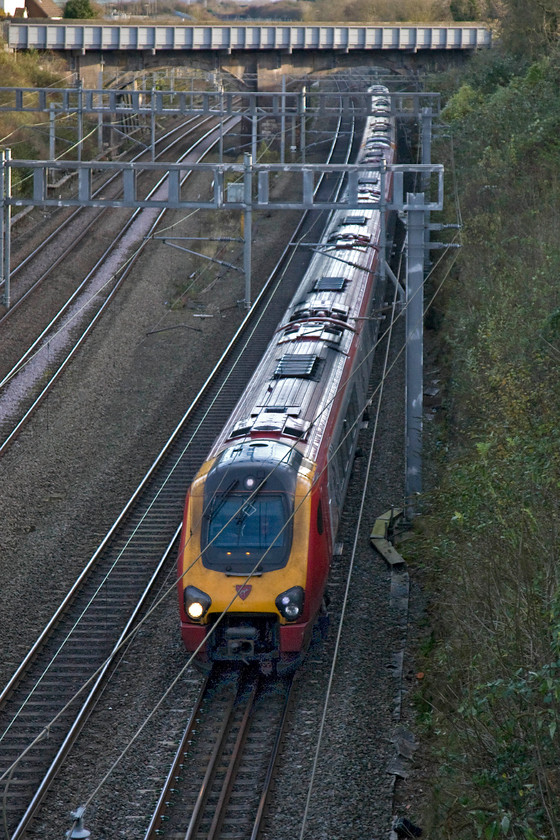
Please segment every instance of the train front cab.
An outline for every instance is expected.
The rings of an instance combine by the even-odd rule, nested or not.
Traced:
[[[301,662],[319,607],[328,569],[327,531],[322,522],[322,506],[312,489],[313,469],[294,447],[277,440],[256,439],[228,447],[213,461],[204,466],[191,487],[186,506],[178,569],[182,638],[188,651],[193,652],[202,645],[197,655],[197,666],[209,669],[214,661],[259,662],[263,671],[292,669]]]

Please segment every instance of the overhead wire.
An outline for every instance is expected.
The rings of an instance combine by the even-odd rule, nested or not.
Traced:
[[[115,559],[115,565],[118,561],[120,557],[126,548],[126,546],[122,548],[121,555]],[[292,260],[295,253],[295,250],[293,250],[291,255],[289,258],[288,265],[291,260]],[[6,729],[5,732],[0,737],[0,741],[4,737],[7,731]],[[133,533],[130,538],[129,542],[133,539],[134,535],[134,533]],[[276,284],[277,286],[280,282],[280,277]],[[254,327],[255,330],[257,325],[259,321],[258,320]],[[247,344],[250,340],[250,336],[247,340]],[[141,523],[138,523],[137,529],[139,527]],[[306,234],[302,234],[302,238],[304,235]],[[262,314],[260,317],[263,318]],[[186,449],[188,447],[188,443],[187,445]],[[154,501],[152,504],[156,501],[154,499]],[[22,709],[23,707],[24,703],[23,705],[22,703]],[[7,728],[9,729],[11,725]],[[129,258],[132,259],[133,257]],[[201,422],[203,422],[202,419]],[[88,681],[89,682],[92,680]],[[37,736],[40,737],[42,736]]]
[[[94,298],[98,296],[126,267],[137,255],[143,246],[139,246],[136,250],[119,268],[94,295],[86,300],[73,316],[70,322],[74,319],[78,317]],[[4,385],[20,372],[24,367],[36,358],[43,349],[41,345],[34,354],[29,355],[23,365],[19,365],[4,378],[0,383],[0,387]],[[64,325],[54,334],[53,339],[57,337],[68,325]],[[312,226],[319,222],[319,214],[314,221]],[[293,250],[289,261],[290,263],[294,254]],[[42,336],[46,333],[47,328],[43,331]],[[40,340],[40,336],[36,343]]]
[[[4,734],[5,734],[5,733],[4,732]]]
[[[47,727],[33,739],[24,751],[20,755],[0,777],[1,782],[10,775],[13,770],[30,749],[46,737],[48,737],[49,730],[53,725],[75,701],[83,692],[88,686],[92,684],[106,666],[108,661],[105,661],[90,677],[80,688],[61,710],[53,718]],[[152,607],[136,626],[132,632],[124,639],[116,650],[119,650],[131,641],[152,614],[162,602],[176,588],[176,580],[172,585],[156,603]],[[149,507],[142,519],[137,525],[135,530],[113,563],[112,568],[119,562],[120,558],[132,540],[136,532],[140,527],[142,522],[149,513]],[[184,667],[172,683],[175,684],[182,674],[190,665],[204,643],[203,642],[188,660]],[[83,608],[82,616],[101,589],[102,585],[108,577],[111,570],[108,570],[104,580],[90,599],[89,603]],[[12,721],[0,736],[0,741],[3,739],[11,727],[19,712],[17,712]],[[66,638],[68,639],[80,620],[81,615],[68,632]],[[177,465],[188,447],[189,443],[187,443],[182,454],[178,456],[175,466]],[[144,728],[144,724],[133,738],[131,744]],[[152,506],[156,503],[157,497],[164,487],[162,487],[152,502]],[[216,623],[215,627],[227,612],[226,609],[220,618]],[[161,704],[171,689],[170,687],[161,700]],[[27,701],[22,701],[20,712],[25,706]],[[66,642],[64,640],[59,647],[59,652]],[[57,652],[54,653],[51,662],[56,658]],[[237,593],[232,599],[232,604],[237,597]],[[43,677],[38,677],[37,684],[38,684]],[[45,669],[43,676],[48,672]],[[122,758],[126,752],[125,750],[121,757]],[[250,579],[252,573],[247,577]],[[203,422],[202,418],[199,425]],[[116,763],[122,759],[119,758]],[[232,605],[230,604],[227,609]]]
[[[156,502],[160,492],[162,492],[165,482],[152,502],[152,504],[145,513],[144,516],[137,525],[133,532],[130,536],[128,542],[122,547],[121,551],[115,560],[112,567],[107,573],[105,579],[101,583],[98,588],[97,593],[94,593],[91,598],[89,604],[85,606],[82,615],[86,611],[88,607],[92,602],[96,595],[100,590],[104,582],[110,573],[111,569],[117,564],[120,558],[134,537],[137,531],[140,527],[143,521],[148,514],[151,507]],[[181,454],[178,456],[176,461],[170,472],[170,475],[174,472],[173,471],[184,455],[194,436],[204,421],[207,414],[211,407],[211,405],[204,416],[200,421],[195,431],[191,437],[190,441],[186,444]],[[241,355],[241,354],[248,345],[251,340],[252,336],[254,332],[257,328],[260,321],[264,316],[264,310],[254,324],[250,334],[247,338],[244,344],[242,349],[238,355],[238,359]],[[105,665],[105,662],[90,678],[86,683],[85,686],[89,685],[92,681],[100,672]],[[12,724],[9,724],[8,726],[0,736],[0,741],[3,739],[11,727]],[[296,249],[292,249],[292,253],[288,259],[288,266],[296,254]],[[273,289],[276,290],[280,284],[282,279],[283,278],[279,277]],[[40,734],[30,746],[31,746],[43,737],[44,733],[40,733]],[[233,370],[233,367],[232,367],[222,387],[223,388],[227,382],[227,381]],[[218,399],[220,391],[218,391],[213,400],[212,405]],[[52,720],[50,725],[52,726],[52,723],[56,721],[62,712],[61,712]],[[76,697],[83,691],[84,686],[78,691]],[[20,711],[25,707],[25,701],[23,701],[21,706]],[[73,628],[75,628],[81,617],[81,615],[76,622]],[[56,652],[52,657],[51,663],[53,661],[57,654]],[[134,253],[127,262],[131,261],[135,255]],[[67,635],[67,639],[72,632],[72,628]],[[65,641],[63,641],[59,649],[60,650],[65,643]],[[306,232],[302,234],[302,238],[308,233]],[[40,677],[36,684],[38,684],[42,677]],[[0,776],[1,781],[5,776]],[[123,270],[121,266],[119,270]],[[123,640],[123,644],[124,644],[126,640]],[[168,477],[168,481],[170,476]],[[168,592],[166,595],[170,593]]]
[[[162,229],[158,229],[157,236],[160,238],[161,234],[174,229],[200,212],[199,208],[196,209]],[[176,302],[186,295],[199,279],[198,274],[187,287],[181,293],[176,299]],[[278,139],[280,132],[278,131],[273,136],[267,148],[263,151],[258,159],[262,159],[270,148],[274,139]],[[316,219],[313,220],[305,235],[309,235],[313,228],[319,224],[321,216],[317,215]],[[331,142],[331,152],[334,145],[334,140],[327,138],[326,142]],[[302,241],[291,243],[293,247],[297,248]],[[335,138],[339,133],[338,131],[334,133]],[[154,231],[153,237],[156,235]],[[236,180],[239,182],[240,178]]]
[[[392,315],[389,327],[386,333],[386,346],[380,386],[378,390],[377,404],[374,424],[360,505],[355,525],[355,533],[347,576],[345,590],[342,601],[340,616],[323,707],[315,751],[312,764],[310,777],[303,816],[301,825],[300,840],[304,838],[315,780],[332,689],[335,671],[337,663],[352,579],[362,519],[373,458],[374,449],[377,439],[377,431],[387,371],[396,307],[398,303],[398,291],[395,287],[392,305]]]
[[[381,400],[381,392],[384,384],[389,374],[404,351],[406,344],[404,344],[396,355],[396,357],[391,365],[387,367],[387,355],[386,357],[384,367],[384,372],[380,383],[377,387],[373,396],[369,398],[364,407],[371,403],[376,392],[379,392],[378,407],[376,415],[376,429],[379,415]],[[446,280],[449,273],[449,269],[439,285],[424,311],[426,312]],[[373,453],[373,447],[375,440],[375,432],[374,434],[367,473],[369,473],[371,468],[371,460]],[[221,615],[219,620],[221,620],[231,605],[236,599],[239,596],[235,595],[232,599],[231,602]],[[390,326],[384,335],[388,336],[390,330],[392,330],[394,324],[399,316],[396,318],[392,319]],[[201,643],[189,660],[189,664],[196,655],[203,643]],[[337,642],[339,642],[342,624],[342,620],[341,620]],[[252,573],[247,576],[245,583],[252,577]],[[358,417],[356,422],[358,422],[362,412],[358,412]],[[363,499],[360,513],[360,517],[363,510]],[[343,603],[346,604],[347,598],[347,592]],[[387,348],[387,354],[389,350],[389,341],[388,339]],[[356,546],[355,542],[353,553],[355,555]],[[332,679],[329,684],[329,690],[332,683]],[[175,589],[175,583],[172,588]],[[455,260],[457,255],[455,254]],[[443,254],[441,258],[443,259]],[[255,566],[256,571],[257,566]]]
[[[64,325],[51,337],[51,341],[56,338],[75,320],[81,315],[84,309],[110,285],[127,266],[130,262],[134,260],[145,244],[144,241],[119,267],[96,292],[85,301],[73,314],[70,320]],[[17,364],[0,382],[0,388],[7,384],[11,379],[17,375],[41,353],[45,345],[40,345],[35,353],[29,354],[25,357],[23,364]],[[47,332],[56,319],[56,316],[42,332],[33,344],[37,344]],[[74,294],[67,303],[72,300],[76,293],[80,291],[82,286],[80,285]],[[147,238],[153,237],[155,233],[150,232]]]
[[[454,142],[453,133],[450,136],[450,149],[451,167],[453,190],[454,201],[456,209],[457,219],[460,226],[459,230],[460,232],[460,238],[462,241],[462,235],[461,235],[463,224],[462,212],[460,199],[456,165],[455,160]]]
[[[174,581],[173,584],[161,597],[153,606],[145,617],[141,621],[134,630],[127,638],[122,641],[121,648],[126,644],[130,643],[134,636],[145,622],[149,618],[153,612],[171,592],[175,590],[176,586],[176,581]],[[190,665],[196,656],[199,650],[203,643],[197,648],[189,658],[187,662],[173,681],[159,702],[156,708],[158,708],[180,678],[185,671]],[[155,713],[156,709],[154,709],[150,716],[147,718],[131,741],[127,749],[128,750],[135,739],[140,733],[144,729],[148,722]],[[427,310],[439,292],[448,275],[450,268],[449,268],[445,276],[434,293],[426,309]],[[389,374],[397,360],[404,350],[404,346],[398,354],[397,353],[397,358],[389,368],[385,370],[382,379],[382,384],[386,378]],[[27,749],[29,749],[43,737],[48,733],[48,729],[42,732],[29,746]],[[10,773],[14,766],[15,767],[20,759],[18,759],[11,766],[1,777],[0,775],[0,780],[5,779],[8,773]],[[91,683],[104,666],[103,664],[88,681],[85,685],[86,686]],[[391,324],[385,333],[377,341],[375,346],[377,346],[387,333],[389,329],[392,329],[393,318]],[[98,787],[92,796],[96,793],[109,776],[111,772],[107,773],[102,782]],[[222,617],[226,614],[227,610],[236,599],[239,596],[236,594],[229,605],[222,615]],[[50,725],[51,726],[58,718],[62,713],[61,711],[53,720]],[[112,771],[115,768],[121,759],[120,757],[115,763],[112,768]],[[78,696],[83,691],[84,687],[82,689],[74,696]],[[359,411],[356,422],[358,422],[361,415]],[[253,572],[248,575],[247,580],[249,580],[252,576]],[[395,320],[402,316],[402,312],[400,312]],[[375,391],[374,394],[368,401],[371,405],[371,400],[375,395]],[[443,259],[444,254],[442,254],[440,259]],[[121,758],[126,752],[126,751],[121,754]],[[68,703],[69,706],[73,701],[73,700]],[[253,571],[256,571],[257,566],[256,566]],[[89,803],[91,800],[91,796],[88,801]],[[349,434],[350,430],[346,433]],[[365,409],[368,403],[366,403]],[[188,443],[186,448],[188,447]],[[67,708],[68,706],[64,707]]]
[[[304,839],[311,803],[312,794],[315,781],[321,747],[323,739],[329,705],[344,623],[355,559],[368,485],[368,479],[371,469],[380,413],[383,390],[383,386],[388,374],[404,351],[406,344],[402,345],[390,367],[388,365],[392,329],[396,319],[392,318],[389,330],[387,332],[387,343],[382,376],[377,403],[374,430],[371,440],[365,481],[355,527],[355,536],[350,558],[350,562],[335,645],[323,707],[316,747],[313,759],[300,834],[300,840]],[[457,252],[455,252],[453,261],[423,311],[424,316],[437,296],[449,274],[453,264],[457,258]],[[393,302],[393,313],[396,303],[396,290]],[[444,258],[443,253],[438,263]],[[435,265],[430,272],[434,271]]]
[[[206,637],[191,654],[184,665],[152,709],[141,725],[131,737],[121,752],[103,778],[87,799],[85,805],[89,805],[95,796],[106,782],[148,724],[174,687],[191,665],[207,640]],[[406,346],[405,342],[396,354],[395,358],[391,364],[385,366],[381,381],[363,407],[364,410],[371,402],[382,386],[402,355]],[[176,589],[176,580],[172,585],[160,598],[134,631],[135,634],[145,622],[149,616],[163,601],[168,595]],[[217,627],[239,595],[236,593],[214,624],[213,628]],[[429,308],[442,287],[449,273],[449,269],[435,291],[425,311]],[[260,564],[256,564],[252,572],[247,575],[243,585],[249,581]],[[383,336],[387,336],[389,331],[400,316],[399,313]],[[362,413],[358,411],[358,416],[355,422],[359,422]],[[194,562],[198,562],[199,556]],[[350,434],[350,429],[346,434]],[[327,469],[327,464],[324,469]]]

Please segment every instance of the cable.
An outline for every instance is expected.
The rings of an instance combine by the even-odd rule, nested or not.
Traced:
[[[98,130],[96,125],[90,132],[83,136],[81,140],[71,145],[63,152],[57,156],[54,160],[61,160],[63,156],[67,154],[78,147]],[[33,172],[21,178],[18,183],[20,185],[33,178],[34,173]]]
[[[390,326],[386,333],[387,343],[381,380],[381,386],[379,387],[375,420],[361,501],[356,522],[354,542],[352,549],[337,634],[325,697],[314,758],[313,760],[305,807],[301,825],[300,840],[303,840],[306,826],[322,741],[335,670],[337,663],[353,571],[361,524],[372,463],[374,447],[376,442],[378,424],[386,376],[393,326],[396,320],[395,315],[398,296],[396,287],[392,305],[392,316]]]
[[[454,145],[453,136],[451,133],[450,138],[450,152],[453,189],[453,193],[456,210],[457,219],[460,226],[459,230],[460,232],[460,240],[462,243],[462,231],[463,223],[459,192],[457,174],[454,151]]]
[[[197,649],[192,655],[168,688],[156,706],[141,726],[137,732],[129,742],[126,748],[122,751],[120,755],[113,764],[109,771],[104,777],[96,789],[91,795],[87,801],[88,805],[92,798],[106,781],[109,777],[122,758],[128,751],[130,747],[135,740],[143,730],[149,721],[153,716],[155,712],[160,706],[163,701],[167,696],[182,675],[190,665],[197,654],[200,648],[204,642],[202,642]],[[163,598],[166,597],[170,590],[167,591],[154,606],[148,615],[142,621],[138,626],[134,632],[125,640],[123,640],[123,646],[127,642],[131,640],[137,631],[143,624],[144,622],[158,605],[162,602]],[[227,612],[228,609],[238,596],[237,597],[237,593],[232,599],[226,610],[219,618],[215,626],[221,621]],[[17,760],[6,772],[2,778],[3,779],[8,774],[11,776],[13,769],[17,764]],[[48,729],[47,729],[26,749],[30,749],[33,744],[40,740],[46,733],[48,736]],[[449,270],[435,293],[429,305],[430,305],[449,273]],[[382,381],[383,383],[385,381],[386,377],[396,362],[395,360],[389,369],[384,374]],[[404,348],[402,348],[397,357],[402,354]],[[172,589],[175,590],[175,584],[174,582]],[[251,575],[250,574],[247,578],[248,581],[250,579]],[[89,682],[91,682],[92,677]],[[56,720],[57,718],[53,719]]]
[[[158,218],[149,231],[147,236],[141,245],[132,255],[106,282],[103,287],[87,300],[65,325],[61,326],[59,330],[51,337],[51,341],[58,336],[88,305],[126,266],[131,260],[135,258],[147,240],[154,236],[157,223],[164,216],[165,209],[159,213]],[[10,381],[14,377],[22,371],[31,361],[35,359],[44,348],[44,344],[37,349],[36,353],[27,356],[24,364],[17,364],[4,379],[0,381],[0,388]],[[87,276],[65,304],[66,307],[80,291],[97,266],[87,275]],[[56,319],[56,315],[31,346],[32,347],[39,342]],[[138,208],[132,215],[128,223],[131,224],[142,208]],[[158,188],[159,183],[149,193],[150,196]],[[170,133],[174,133],[173,129]],[[166,179],[162,179],[161,183]]]
[[[203,423],[208,412],[216,400],[219,396],[220,391],[218,391],[213,400],[210,406],[204,416],[200,421],[191,438],[191,439],[185,446],[182,453],[179,455],[175,464],[170,472],[169,476],[171,476],[175,468],[181,459],[191,443],[194,436],[200,427],[201,424]],[[112,567],[113,568],[118,562],[137,532],[137,531],[144,520],[149,513],[150,509],[149,507],[143,517],[137,525],[136,528],[130,536],[128,541],[123,547],[117,558],[115,560]],[[238,359],[241,354],[245,349],[249,343],[255,330],[256,330],[261,320],[264,315],[264,310],[256,321],[250,334],[247,338],[245,343],[242,349],[238,355]],[[103,664],[95,673],[77,693],[76,696],[79,696],[84,687],[90,684],[93,679],[98,675],[104,666]],[[29,749],[43,737],[44,731],[31,743],[27,749]],[[0,742],[12,726],[9,724],[0,737]],[[295,255],[295,249],[293,249],[288,261],[288,265],[290,264]],[[230,372],[223,383],[222,388],[225,386],[229,377],[233,371],[233,365]],[[282,278],[279,276],[274,288],[274,292],[278,287]],[[56,721],[62,712],[61,712],[52,720],[50,726],[55,721]],[[22,705],[20,707],[20,711],[24,708],[27,701],[23,701]],[[158,493],[154,499],[152,505],[156,502],[158,497],[159,493]],[[12,724],[17,717],[18,713],[17,712],[12,720]],[[143,621],[137,626],[137,631],[143,623]],[[95,592],[90,600],[90,604],[95,596]],[[135,256],[133,255],[129,258],[128,263]],[[161,493],[165,484],[161,487],[159,492]],[[0,781],[5,777],[5,773],[4,775],[0,777]],[[128,640],[124,639],[121,646]],[[59,649],[59,651],[65,643],[64,641]],[[56,656],[56,653],[51,660],[51,663]],[[97,591],[100,589],[104,582],[103,581]],[[165,598],[169,594],[169,590],[165,595]],[[71,634],[72,630],[70,630],[67,637]],[[15,766],[19,759],[18,760],[11,766]],[[84,612],[87,608],[90,605],[86,605]],[[153,611],[158,604],[156,604],[152,610]],[[42,677],[40,677],[37,683],[38,684]],[[106,576],[107,577],[110,572],[110,569]],[[302,234],[302,239],[305,234]]]
[[[155,605],[157,606],[163,599],[163,597],[167,597],[167,594],[172,590],[168,590],[162,597],[158,602],[159,603]],[[188,666],[198,651],[198,649],[189,660],[189,661],[185,667],[185,668],[188,667]],[[389,370],[388,372],[387,370],[382,379],[382,382],[384,382],[386,377],[387,374],[388,376]],[[130,634],[129,638],[128,636],[128,642],[133,636],[133,634]],[[178,678],[179,680],[180,674],[175,680],[173,684],[175,684],[177,680]],[[223,613],[219,620],[221,620],[225,614],[226,613]],[[434,298],[435,296],[439,290],[438,288],[434,294]],[[237,596],[237,594],[232,600],[231,604],[233,602]],[[183,673],[185,669],[182,669],[181,674]],[[247,579],[250,579],[251,575],[249,575]],[[175,582],[173,585],[173,590],[175,587]],[[124,643],[127,640],[123,640],[123,645]],[[142,729],[144,728],[145,724],[143,724]],[[441,285],[443,285],[443,280],[442,283],[439,288],[441,288]],[[168,691],[171,690],[171,686],[168,690]],[[155,607],[150,611],[151,613]],[[400,317],[400,316],[401,315],[397,316]],[[4,778],[4,777],[5,776],[1,777]]]
[[[143,731],[148,723],[153,717],[170,692],[192,663],[200,650],[206,642],[207,636],[192,654],[160,698],[152,710],[140,726],[135,732],[95,789],[87,799],[85,805],[89,805],[95,796],[106,782],[120,762]],[[392,364],[387,367],[387,355],[385,361],[384,372],[380,383],[364,407],[371,403],[376,394],[380,391],[389,374],[404,351],[405,343],[398,352]],[[176,582],[174,582],[171,588],[166,591],[162,596],[154,605],[150,611],[144,618],[130,636],[129,641],[133,637],[155,609],[160,605],[170,592],[175,590]],[[223,619],[231,606],[238,597],[237,593],[235,594],[224,611],[218,618],[213,626],[216,628]],[[448,271],[430,301],[429,306],[441,288],[450,271]],[[394,324],[400,316],[399,314],[392,322],[385,335],[388,335]],[[368,474],[371,467],[371,461],[373,450],[373,441],[368,464]],[[381,394],[378,401],[378,407],[376,417],[376,429],[378,420]],[[339,627],[339,633],[337,639],[337,650],[341,631],[342,621]],[[246,578],[245,583],[251,579],[252,572]],[[332,671],[329,683],[329,693],[332,680]],[[363,498],[360,514],[363,509],[364,500]],[[360,414],[359,412],[356,422],[359,422]],[[387,354],[389,350],[389,340],[387,346]],[[346,604],[347,594],[346,594],[344,603]]]
[[[247,580],[251,580],[250,579],[252,576],[252,572],[247,578]],[[166,593],[165,594],[163,597],[165,597],[168,595],[171,590],[171,589]],[[189,444],[187,444],[187,445],[183,451],[183,453],[185,452],[188,447]],[[116,558],[115,563],[116,564],[120,558],[120,554],[118,558]],[[123,547],[121,554],[123,553],[126,547],[127,546]],[[343,442],[345,438],[343,438],[339,446],[342,445]],[[156,606],[160,603],[162,599],[161,598],[160,602],[157,602],[159,603],[155,605],[153,609],[155,609]],[[199,557],[197,557],[193,563],[198,561]],[[176,588],[175,587],[175,584],[174,582],[172,589]],[[130,539],[132,539],[134,535],[134,533],[132,534]],[[139,522],[137,527],[139,527],[141,523],[140,524]],[[336,451],[334,454],[333,452],[333,457],[335,453],[336,455]],[[181,456],[180,455],[178,460],[179,460]],[[220,535],[218,534],[217,534],[216,537]],[[250,338],[250,336],[248,340],[249,342]],[[350,429],[349,432],[347,434],[351,433],[350,432]],[[147,510],[146,514],[146,516],[148,512]],[[253,570],[256,571],[256,568]],[[370,352],[373,352],[373,348],[372,351]],[[344,436],[347,437],[347,436],[348,435]],[[221,533],[221,532],[222,531],[218,532]],[[235,599],[236,598],[232,599],[235,600]],[[128,542],[127,545],[129,544]],[[148,617],[147,615],[146,618]],[[139,627],[141,626],[140,624]],[[124,640],[123,643],[124,645]],[[23,709],[23,704],[22,707]],[[346,384],[345,382],[344,384]],[[324,410],[326,410],[325,408]],[[225,525],[224,527],[226,527]],[[400,318],[400,315],[399,316]],[[192,438],[191,439],[192,441]],[[155,500],[154,501],[155,503]]]

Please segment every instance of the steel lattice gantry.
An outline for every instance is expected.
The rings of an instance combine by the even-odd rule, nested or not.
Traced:
[[[427,214],[443,210],[443,166],[439,164],[380,164],[380,200],[367,202],[358,199],[359,177],[364,167],[357,164],[253,164],[250,155],[246,155],[244,164],[207,163],[202,164],[30,161],[10,160],[10,151],[0,151],[0,280],[4,280],[4,304],[9,307],[10,216],[11,206],[76,206],[186,209],[243,210],[249,219],[253,210],[349,210],[368,207],[379,209],[383,220],[387,211],[394,210],[406,219],[407,231],[406,333],[407,397],[406,438],[406,493],[410,511],[415,506],[411,500],[422,490],[422,453],[421,449],[423,392],[422,377],[423,289],[426,240],[424,236]],[[47,175],[54,168],[78,170],[78,195],[73,198],[49,198]],[[339,199],[318,200],[314,189],[319,177],[325,173],[345,175],[348,187]],[[92,191],[93,173],[117,174],[122,180],[122,199],[111,199]],[[154,169],[162,176],[167,176],[167,193],[153,198],[139,192],[138,173]],[[190,170],[205,174],[208,183],[206,200],[195,200],[181,194],[182,179]],[[279,172],[295,180],[297,198],[288,201],[272,199],[269,188],[270,179]],[[11,196],[11,173],[16,168],[32,169],[33,195],[29,198]],[[412,193],[406,191],[404,175],[417,175],[428,192]],[[250,232],[245,231],[245,254],[249,252],[246,282],[246,303],[250,301]],[[384,183],[389,174],[393,181],[392,198],[386,201]],[[243,191],[231,191],[226,188],[228,178],[243,184]],[[380,262],[382,275],[389,269],[383,258]],[[425,199],[432,193],[437,196],[433,202]]]

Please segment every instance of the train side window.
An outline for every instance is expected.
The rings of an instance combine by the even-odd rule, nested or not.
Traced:
[[[322,535],[324,530],[323,515],[322,506],[322,502],[323,501],[319,500],[317,511],[317,532]]]
[[[347,417],[350,423],[354,425],[359,413],[359,403],[357,390],[355,385],[352,390],[351,397],[349,403],[349,407],[347,413]]]
[[[335,450],[333,445],[330,450],[329,481],[329,495],[335,502],[337,506],[340,502],[342,493],[342,489],[344,481],[344,475],[341,462],[340,449]]]

